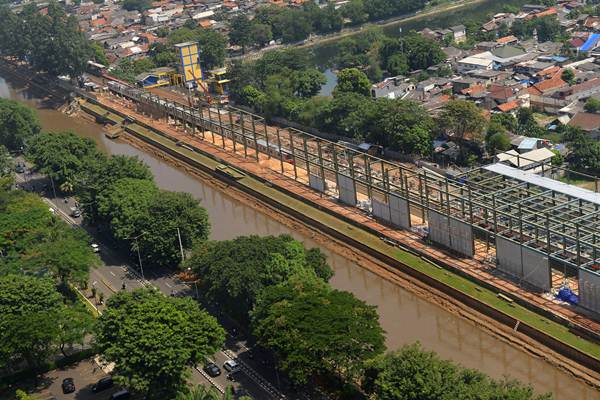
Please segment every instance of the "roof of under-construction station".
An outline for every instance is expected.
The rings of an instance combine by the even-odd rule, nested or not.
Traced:
[[[600,194],[583,188],[565,183],[542,175],[555,173],[550,169],[541,175],[522,170],[501,163],[497,163],[469,171],[458,179],[469,189],[466,190],[459,185],[449,190],[451,202],[464,202],[466,192],[468,205],[474,210],[470,220],[474,225],[519,242],[523,245],[548,254],[551,259],[572,265],[585,267],[600,262]],[[452,198],[458,189],[462,194],[459,198]],[[458,208],[450,206],[450,210]]]

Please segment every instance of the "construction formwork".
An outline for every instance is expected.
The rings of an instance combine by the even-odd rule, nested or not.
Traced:
[[[424,221],[429,239],[463,256],[473,256],[481,247],[476,245],[483,240],[487,252],[494,255],[498,269],[535,288],[547,291],[551,286],[551,268],[560,268],[566,274],[576,275],[585,267],[585,276],[600,276],[600,194],[547,178],[562,175],[549,165],[541,164],[537,174],[498,164],[473,169],[461,175],[450,177],[424,169],[412,169],[360,151],[356,148],[321,138],[293,128],[276,128],[268,125],[262,117],[231,107],[221,108],[207,104],[193,107],[167,100],[141,90],[110,82],[109,89],[114,93],[136,103],[144,103],[143,110],[163,117],[183,128],[190,134],[267,165],[271,168],[316,190],[338,198],[340,202],[353,206],[358,205],[382,221],[399,228],[410,229],[417,215]],[[592,300],[581,301],[588,308],[597,303],[598,292],[580,287],[581,296],[591,296]]]

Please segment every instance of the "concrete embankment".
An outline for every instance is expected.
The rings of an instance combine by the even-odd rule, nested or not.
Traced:
[[[200,150],[177,146],[172,138],[138,121],[125,127],[128,133],[186,163],[208,173],[217,179],[225,179],[229,184],[331,236],[351,245],[444,294],[449,298],[480,312],[505,326],[512,328],[568,358],[594,371],[600,371],[599,350],[598,345],[579,337],[566,327],[544,318],[517,304],[505,302],[497,297],[496,293],[483,285],[479,285],[461,276],[457,276],[428,262],[408,249],[400,249],[385,242],[374,232],[370,232],[355,224],[344,220],[325,209],[320,209],[294,193],[274,187],[259,176],[248,173],[238,179],[229,179],[217,170],[217,166],[225,162],[211,154]],[[96,104],[83,103],[82,108],[89,113],[112,123],[121,123],[125,116],[114,110],[109,110]],[[593,379],[583,378],[593,385],[598,385]]]

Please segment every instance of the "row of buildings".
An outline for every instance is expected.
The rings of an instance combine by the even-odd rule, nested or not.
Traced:
[[[600,137],[600,115],[584,112],[584,101],[591,97],[600,98],[600,47],[600,17],[581,14],[573,13],[584,4],[577,2],[563,2],[553,7],[537,6],[525,6],[519,14],[502,13],[495,16],[480,28],[484,31],[498,30],[502,24],[510,26],[514,21],[545,17],[557,18],[562,28],[569,36],[567,43],[540,41],[535,33],[531,39],[521,40],[514,35],[499,36],[496,40],[476,43],[472,49],[466,51],[455,45],[443,48],[446,58],[443,64],[451,68],[452,74],[446,77],[435,76],[440,66],[433,67],[428,71],[432,77],[423,81],[415,82],[414,76],[422,71],[415,71],[412,75],[391,77],[371,86],[371,96],[377,98],[398,98],[419,101],[429,110],[434,113],[452,97],[472,101],[491,113],[516,113],[520,107],[530,107],[540,112],[556,116],[552,122],[570,124],[580,127],[596,137]],[[440,40],[450,34],[460,42],[466,39],[463,25],[439,31],[427,29],[419,32],[428,37]],[[568,82],[563,79],[565,70],[572,71],[572,79]]]

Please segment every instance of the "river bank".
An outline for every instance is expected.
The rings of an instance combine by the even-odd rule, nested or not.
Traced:
[[[249,221],[255,220],[254,233],[263,234],[275,234],[284,232],[282,224],[296,236],[329,249],[330,258],[336,273],[333,286],[360,293],[360,297],[379,306],[385,328],[388,333],[388,346],[393,348],[406,341],[420,339],[428,347],[440,352],[442,356],[454,359],[468,366],[481,369],[495,376],[507,374],[531,383],[540,391],[551,390],[560,398],[577,393],[574,398],[583,399],[595,399],[597,394],[593,389],[582,388],[579,384],[541,360],[553,355],[541,349],[537,352],[532,348],[521,347],[525,352],[515,351],[513,346],[520,347],[514,343],[507,345],[508,339],[498,342],[491,339],[499,334],[513,336],[510,329],[497,333],[498,326],[493,321],[473,319],[466,325],[464,321],[471,313],[451,298],[445,298],[409,276],[403,277],[388,265],[361,252],[344,242],[330,237],[266,204],[247,194],[237,192],[233,186],[217,180],[213,176],[204,174],[203,184],[211,185],[235,199],[239,195],[238,201],[260,211],[261,216],[240,210],[239,205],[231,206],[232,200],[223,200],[217,192],[204,189],[197,193],[204,199],[210,212],[224,202],[229,205],[225,212],[221,212],[220,223],[213,223],[219,235],[224,235],[227,229],[231,236],[231,226],[240,225],[240,220]],[[198,184],[187,179],[180,184],[183,178],[180,173],[171,172],[166,176],[164,164],[176,165],[180,171],[198,176],[198,171],[180,160],[174,160],[154,147],[125,136],[126,142],[160,157],[159,161],[151,160],[153,168],[158,165],[162,169],[163,185],[178,185],[177,190],[193,191]],[[463,321],[451,319],[432,308],[430,302],[442,307],[453,315],[460,315]],[[415,300],[414,296],[398,293],[400,288],[409,290],[427,301]],[[106,146],[124,148],[124,143],[101,140]],[[236,227],[236,234],[249,234],[248,227]],[[72,118],[73,126],[84,126],[80,119]],[[356,261],[358,266],[349,264],[346,259]],[[388,295],[386,299],[377,297],[384,293]],[[360,268],[375,272],[375,274],[366,273]],[[427,320],[427,326],[423,326],[422,320]],[[394,284],[384,283],[380,278]],[[344,254],[345,258],[334,255]],[[42,110],[45,114],[52,111]],[[135,153],[127,148],[126,152]]]

